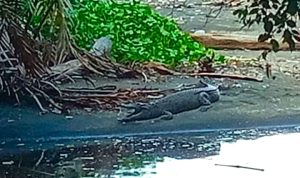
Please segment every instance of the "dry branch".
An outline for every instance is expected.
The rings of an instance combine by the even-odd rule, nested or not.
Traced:
[[[204,77],[221,78],[228,78],[240,80],[245,80],[259,82],[263,82],[263,80],[261,79],[256,78],[242,75],[227,74],[211,73],[192,73],[190,74],[185,74],[188,76],[197,76]]]
[[[23,29],[21,23],[12,18],[3,18],[0,22],[0,95],[14,96],[18,104],[21,98],[29,95],[36,103],[40,110],[44,113],[50,110],[58,110],[63,111],[67,105],[79,105],[92,106],[96,108],[111,107],[118,105],[122,101],[126,101],[133,97],[138,97],[143,96],[142,92],[124,91],[113,91],[116,93],[106,93],[100,92],[101,88],[95,91],[89,90],[82,91],[62,90],[55,84],[56,80],[67,79],[75,82],[73,78],[77,77],[67,71],[73,70],[74,66],[70,67],[58,72],[51,72],[49,65],[55,62],[43,61],[45,56],[41,56],[41,51],[51,50],[49,54],[58,54],[56,49],[53,44],[41,45],[39,41],[33,39],[32,36]],[[95,73],[105,77],[125,77],[129,74],[134,75],[140,74],[119,64],[113,63],[110,59],[95,57],[75,47],[71,44],[66,44],[69,46],[62,45],[63,49],[70,48],[72,55],[78,59],[82,65],[80,69]],[[92,83],[86,76],[80,76],[84,79]],[[46,48],[40,50],[41,46]],[[77,75],[82,75],[82,73],[78,73]],[[59,60],[63,60],[61,56]]]

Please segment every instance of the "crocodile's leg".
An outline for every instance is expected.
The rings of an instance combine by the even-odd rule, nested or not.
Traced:
[[[126,116],[124,117],[126,118],[118,119],[118,120],[122,122],[126,122],[137,121],[153,119],[154,118],[159,117],[161,112],[158,111],[150,105],[145,104],[147,105],[139,105],[137,109],[132,113]]]
[[[207,105],[209,106],[201,106],[199,109],[200,112],[205,112],[211,108],[212,108],[212,105]]]
[[[209,95],[205,92],[201,92],[198,97],[199,101],[202,105],[200,106],[199,111],[204,112],[205,112],[212,107],[211,103],[209,99]]]
[[[135,104],[132,106],[127,107],[127,108],[132,109],[133,109],[135,110],[131,113],[126,116],[129,117],[137,114],[141,112],[143,111],[141,110],[148,109],[149,109],[150,106],[147,104],[141,103],[137,103],[139,104]]]
[[[172,113],[168,111],[164,111],[161,116],[160,116],[156,119],[152,120],[151,123],[157,123],[163,120],[172,120],[173,118],[173,114]]]
[[[128,115],[124,117],[126,118],[118,118],[117,120],[120,122],[125,123],[133,121],[139,120],[140,117],[141,119],[141,114],[143,113],[140,112],[138,113],[134,113],[136,114],[132,113]]]
[[[168,111],[164,111],[164,114],[162,116],[161,115],[159,119],[162,120],[172,120],[173,118],[173,114],[172,113]]]

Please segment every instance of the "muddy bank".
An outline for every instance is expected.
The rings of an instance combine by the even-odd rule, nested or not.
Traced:
[[[197,110],[192,111],[175,115],[174,119],[169,121],[160,121],[152,123],[151,121],[123,124],[117,122],[117,117],[122,117],[127,113],[124,109],[119,112],[97,112],[87,113],[82,111],[74,115],[72,119],[66,119],[63,115],[48,114],[40,116],[36,110],[30,107],[13,107],[5,105],[1,105],[0,118],[0,141],[17,141],[22,142],[26,140],[45,139],[56,139],[71,138],[102,135],[129,135],[159,133],[185,132],[200,130],[208,130],[232,128],[257,127],[276,125],[296,125],[300,124],[300,84],[296,79],[283,75],[277,75],[276,80],[270,80],[266,79],[263,83],[250,82],[246,81],[235,81],[231,80],[226,82],[234,82],[233,87],[227,90],[222,91],[222,95],[220,101],[214,104],[213,107],[206,112],[201,112]],[[150,87],[167,88],[176,86],[183,83],[195,83],[198,79],[192,78],[177,78],[169,77],[168,82],[156,83],[144,83],[140,81],[136,81],[120,80],[116,81],[103,79],[97,81],[97,85],[101,85],[106,82],[124,87],[129,86],[133,86],[132,82],[134,82],[136,87]]]
[[[176,115],[172,121],[161,121],[153,123],[150,121],[139,123],[131,123],[124,125],[117,122],[117,117],[123,117],[126,113],[126,109],[119,112],[111,112],[105,111],[88,113],[81,111],[74,115],[68,119],[65,116],[52,114],[39,115],[37,108],[27,106],[15,107],[9,106],[5,104],[1,104],[0,117],[0,150],[10,144],[15,146],[21,148],[33,142],[38,143],[36,140],[51,140],[56,143],[60,140],[68,139],[73,140],[79,138],[96,137],[109,137],[119,135],[138,135],[167,134],[202,131],[209,131],[221,129],[225,129],[255,127],[264,127],[281,125],[300,125],[300,82],[295,78],[282,74],[280,68],[284,67],[288,71],[293,69],[294,63],[299,64],[299,53],[292,53],[296,56],[291,57],[289,52],[279,53],[275,54],[278,56],[283,55],[277,59],[273,58],[278,65],[278,70],[276,70],[276,80],[264,79],[263,83],[230,80],[218,81],[232,83],[234,87],[223,91],[220,101],[215,104],[211,109],[206,112],[201,112],[197,110]],[[191,8],[182,8],[177,12],[177,16],[183,17],[185,13],[198,13],[198,16],[192,18],[184,29],[188,31],[202,29],[211,32],[216,31],[228,33],[245,34],[256,35],[260,32],[258,28],[244,31],[239,31],[239,25],[231,14],[232,9],[224,9],[218,18],[212,21],[202,28],[200,24],[205,23],[205,16],[211,8],[217,7],[200,6]],[[145,83],[139,80],[120,80],[104,79],[97,78],[96,85],[99,86],[106,84],[116,85],[120,88],[130,88],[153,87],[163,89],[172,88],[184,83],[187,84],[196,83],[199,79],[182,77],[167,77],[165,81]],[[238,51],[219,51],[226,55],[234,55],[246,57],[257,57],[260,52]],[[80,82],[75,85],[82,87],[86,86],[86,82]],[[74,86],[74,84],[68,84],[63,87]]]

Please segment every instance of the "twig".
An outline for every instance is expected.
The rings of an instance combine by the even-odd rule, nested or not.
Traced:
[[[38,106],[43,113],[47,113],[49,111],[45,109],[40,102],[38,98],[31,90],[26,87],[25,88],[25,89],[33,98],[36,102]]]
[[[48,81],[41,81],[41,82],[50,86],[56,91],[58,91],[56,92],[60,95],[58,96],[62,96],[62,94],[59,88],[52,83]]]
[[[215,164],[215,166],[222,166],[227,167],[240,168],[253,170],[260,171],[264,171],[264,169],[260,168],[256,168],[243,166],[237,165],[233,165],[219,164]]]
[[[202,76],[217,78],[228,78],[242,80],[254,81],[259,82],[263,82],[263,80],[261,79],[256,78],[247,76],[230,74],[226,74],[210,73],[194,73],[190,74],[188,73],[184,75],[190,76]],[[181,74],[179,75],[183,75],[184,74]]]
[[[203,24],[202,28],[205,28],[208,23],[210,18],[216,19],[222,11],[222,10],[224,6],[220,6],[219,8],[215,10],[211,9],[207,15],[205,15],[206,19],[205,23]],[[217,12],[217,14],[213,16],[213,15],[210,14]],[[209,21],[212,22],[212,20]]]
[[[58,106],[60,105],[56,103],[55,102],[49,95],[44,92],[44,91],[32,86],[32,90],[33,89],[38,93],[42,94],[45,99],[49,102],[55,107],[60,110],[62,110],[62,107]]]
[[[40,157],[36,163],[34,167],[40,166],[38,165],[40,164],[44,157],[45,150],[43,150]]]
[[[55,177],[55,174],[42,171],[32,169],[24,167],[19,168],[21,169],[33,172],[34,173],[36,173],[49,176],[51,177]]]
[[[68,87],[64,90],[71,90],[78,91],[87,90],[87,92],[90,91],[95,91],[99,90],[107,92],[105,91],[115,91],[117,88],[117,86],[113,85],[105,85],[103,86],[96,87],[92,89],[87,87]]]
[[[60,91],[67,93],[65,92],[72,93],[77,93],[75,94],[82,93],[88,93],[93,94],[91,93],[96,94],[109,94],[114,92],[110,90],[108,91],[102,90],[86,89],[79,89],[81,88],[77,89],[73,88],[74,89],[63,89]]]
[[[142,71],[142,75],[144,79],[144,82],[147,83],[148,81],[147,75],[143,72]]]

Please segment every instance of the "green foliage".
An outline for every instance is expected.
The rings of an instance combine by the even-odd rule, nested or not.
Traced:
[[[60,36],[58,35],[61,30],[61,23],[66,19],[68,24],[68,28],[74,41],[78,46],[89,50],[97,38],[109,35],[113,41],[112,57],[118,62],[135,61],[140,62],[155,61],[164,63],[174,67],[180,63],[197,61],[206,56],[215,57],[214,51],[206,48],[201,44],[192,39],[189,34],[183,32],[173,20],[161,16],[152,9],[149,5],[143,4],[135,0],[125,1],[103,0],[69,0],[73,7],[64,10],[65,14],[56,13],[60,11],[49,11],[46,16],[41,13],[33,13],[29,21],[30,25],[32,31],[38,30],[46,40],[56,41]],[[38,5],[48,8],[44,9],[40,8],[39,12],[43,12],[55,5],[59,3],[50,4],[51,1],[42,0]],[[221,62],[225,57],[217,55],[216,59]],[[43,4],[48,3],[48,7]],[[55,3],[57,0],[53,0]]]
[[[150,6],[141,3],[137,1],[123,2],[89,0],[73,0],[74,10],[72,14],[75,20],[75,26],[72,30],[76,43],[81,47],[89,49],[97,38],[108,35],[113,39],[113,49],[112,54],[115,60],[119,62],[132,61],[144,62],[147,61],[157,61],[174,66],[183,62],[189,62],[196,61],[207,55],[211,55],[212,51],[207,49],[201,44],[195,41],[186,33],[182,32],[175,22],[172,20],[161,16],[152,10]]]
[[[262,42],[271,39],[270,42],[273,46],[273,50],[276,51],[279,49],[279,42],[275,39],[277,34],[282,36],[283,42],[287,42],[291,50],[295,50],[295,41],[300,42],[300,34],[297,28],[297,22],[299,18],[300,14],[300,0],[256,0],[251,2],[250,6],[246,6],[240,9],[234,10],[234,15],[237,15],[240,20],[244,26],[251,27],[255,23],[259,24],[263,22],[264,33],[259,35],[258,40]]]

